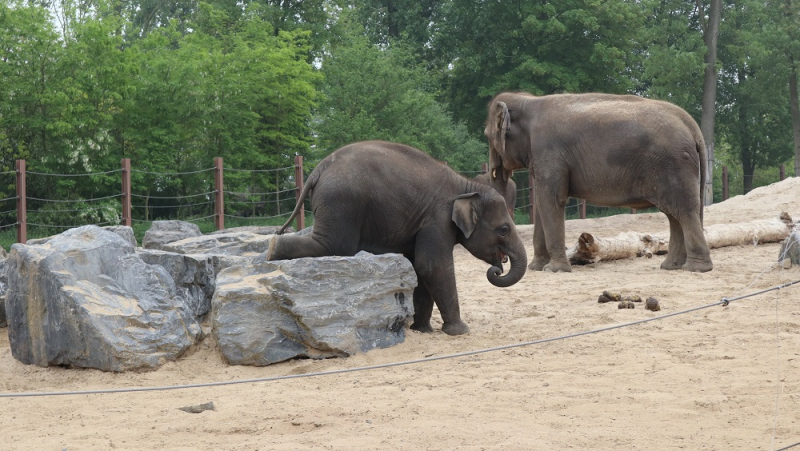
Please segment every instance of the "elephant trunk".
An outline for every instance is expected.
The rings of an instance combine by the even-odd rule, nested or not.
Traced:
[[[487,272],[487,278],[494,286],[501,287],[508,287],[518,282],[525,274],[527,267],[527,255],[522,241],[518,239],[515,242],[514,246],[505,253],[511,261],[511,265],[509,270],[505,276],[501,276],[503,271],[502,266],[492,266]]]

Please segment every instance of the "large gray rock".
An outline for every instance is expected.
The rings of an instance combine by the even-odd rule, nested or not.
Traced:
[[[265,252],[273,235],[262,235],[257,233],[241,231],[228,232],[205,235],[183,239],[166,244],[161,249],[166,251],[184,254],[201,254],[228,255],[244,257],[256,257]]]
[[[247,232],[262,235],[273,235],[279,230],[281,226],[242,226],[238,227],[227,228],[222,230],[218,230],[210,232],[211,235],[215,234],[219,234],[235,232]],[[285,233],[291,233],[295,231],[292,227],[288,227]]]
[[[202,337],[202,331],[189,308],[178,295],[174,281],[162,266],[147,264],[135,254],[133,246],[119,235],[95,226],[85,226],[69,230],[38,245],[13,244],[9,261],[9,287],[7,295],[8,331],[12,355],[23,363],[44,366],[56,365],[95,368],[108,371],[156,368],[166,361],[175,360]]]
[[[138,246],[133,229],[127,226],[105,226],[103,228],[119,235],[134,247]]]
[[[783,242],[779,254],[779,259],[785,268],[791,267],[792,265],[800,265],[800,230],[794,230]]]
[[[363,252],[354,257],[328,257],[266,262],[262,259],[249,266],[235,266],[224,270],[218,275],[211,313],[212,331],[224,357],[230,364],[266,365],[297,357],[325,358],[350,355],[376,348],[385,348],[404,341],[406,321],[413,315],[413,291],[417,283],[416,275],[409,261],[397,254],[372,255]]]
[[[216,258],[210,255],[186,255],[163,251],[146,249],[139,249],[135,252],[144,262],[153,265],[159,265],[165,268],[175,282],[178,293],[198,320],[202,321],[210,310],[212,297],[214,292],[216,275],[219,264]]]
[[[0,328],[7,327],[7,321],[5,305],[8,285],[8,267],[9,261],[6,253],[4,249],[0,247]]]
[[[187,222],[170,220],[171,221],[154,221],[143,237],[142,243],[142,247],[148,249],[167,250],[163,247],[170,243],[191,237],[201,236],[202,234],[198,226],[195,224]]]

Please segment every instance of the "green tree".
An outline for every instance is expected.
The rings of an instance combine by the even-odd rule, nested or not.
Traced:
[[[756,168],[774,167],[791,158],[792,152],[790,111],[787,81],[789,72],[788,61],[783,50],[775,45],[779,31],[776,20],[777,10],[757,1],[742,1],[728,7],[720,32],[720,59],[723,63],[720,75],[720,126],[731,149],[740,161],[743,173],[743,192],[747,193],[753,186],[753,178]]]
[[[501,91],[520,90],[540,95],[562,92],[581,92],[592,91],[623,93],[633,89],[634,83],[629,71],[637,55],[637,36],[644,22],[644,15],[639,3],[620,0],[605,1],[579,0],[528,2],[477,2],[466,0],[454,0],[446,4],[439,30],[434,37],[433,46],[439,48],[446,62],[446,96],[456,118],[465,120],[472,131],[482,131],[486,113],[486,104],[491,97]]]
[[[371,43],[360,33],[354,32],[340,45],[333,49],[331,55],[324,60],[322,70],[326,80],[323,89],[326,99],[320,106],[317,124],[319,139],[319,158],[344,145],[355,141],[377,139],[400,142],[416,147],[449,164],[457,170],[471,171],[478,169],[486,154],[485,145],[470,137],[466,127],[453,121],[444,106],[436,100],[436,93],[425,90],[430,76],[423,66],[415,64],[409,53],[400,45],[378,46]]]

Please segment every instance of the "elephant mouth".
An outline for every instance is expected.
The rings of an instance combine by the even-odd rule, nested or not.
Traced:
[[[493,255],[493,261],[489,263],[502,269],[502,264],[507,263],[508,263],[509,259],[508,255],[502,252],[498,252]]]

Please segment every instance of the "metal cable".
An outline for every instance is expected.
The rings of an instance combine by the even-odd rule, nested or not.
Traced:
[[[15,226],[19,224],[19,222],[15,222],[15,223],[5,225],[1,225],[0,228],[1,229]]]
[[[381,364],[316,372],[248,379],[168,386],[124,388],[51,392],[0,393],[0,398],[100,394],[174,390],[181,389],[213,387],[232,385],[324,376],[403,366],[477,355],[487,353],[574,338],[656,321],[697,311],[720,305],[727,306],[731,302],[800,283],[800,279],[796,281],[777,286],[757,292],[733,298],[723,298],[723,300],[708,304],[658,316],[600,328],[587,331],[573,333],[560,336],[476,350],[438,356]]]
[[[118,222],[114,221],[105,222],[92,224],[66,225],[68,226],[62,225],[56,225],[42,224],[27,222],[27,225],[31,226],[40,227],[67,229],[85,226],[86,225],[91,225],[100,226],[112,224],[118,224]]]
[[[271,216],[264,217],[266,216],[258,216],[250,217],[238,216],[229,214],[225,214],[224,216],[230,218],[242,219],[249,220],[263,220],[289,216],[291,213],[291,211],[284,214],[283,214]]]
[[[46,199],[37,198],[31,197],[26,197],[27,200],[32,200],[37,201],[59,203],[82,202],[87,202],[103,200],[111,199],[115,198],[122,197],[122,193],[115,195],[97,198],[85,199],[62,200]]]
[[[158,175],[175,176],[195,174],[211,171],[217,169],[212,167],[212,168],[197,170],[198,171],[182,172],[172,172],[168,173],[158,172],[153,172],[131,169],[131,173],[138,173],[152,175]]]
[[[18,196],[13,196],[15,197],[9,197],[1,199],[0,198],[0,202],[2,202],[10,200],[17,200],[18,198]]]
[[[263,193],[255,193],[239,192],[223,191],[225,193],[223,194],[234,195],[252,196],[257,195],[271,195],[280,194],[288,192],[293,192],[297,190],[297,188],[291,188],[279,191]]]
[[[205,205],[213,204],[215,201],[207,201],[207,202],[187,204],[177,205],[169,205],[165,206],[157,205],[133,205],[132,203],[132,208],[154,208],[152,209],[161,208],[178,208],[198,206]]]
[[[0,215],[5,214],[16,212],[19,210],[13,209],[15,210],[0,211]]]
[[[26,170],[26,174],[45,176],[64,177],[79,177],[83,176],[104,175],[120,172],[123,170],[121,169],[118,169],[109,171],[101,172],[87,173],[69,174],[45,173],[30,171]]]
[[[212,194],[216,194],[216,190],[207,192],[196,194],[181,196],[159,196],[143,195],[131,193],[131,197],[145,198],[154,199],[178,199],[189,198],[193,197],[206,196]]]
[[[0,172],[0,175],[7,175],[16,174],[16,171],[7,171],[3,172]]]
[[[294,168],[294,166],[287,166],[287,167],[272,169],[255,170],[241,169],[223,168],[224,171],[239,172],[254,172],[258,173],[263,172],[274,172],[287,170],[291,169],[292,171]]]

